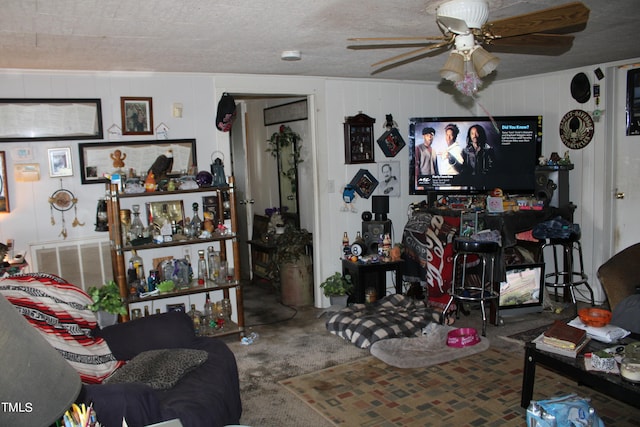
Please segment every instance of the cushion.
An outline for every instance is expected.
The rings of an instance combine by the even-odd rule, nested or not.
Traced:
[[[95,313],[86,307],[93,302],[83,290],[54,275],[39,273],[31,273],[8,277],[0,280],[0,291],[7,299],[78,372],[84,383],[99,383],[122,364],[115,358],[105,340],[101,338],[95,338],[93,334],[97,327]]]
[[[339,311],[326,321],[326,328],[329,332],[339,336],[360,348],[367,348],[376,341],[396,337],[407,337],[419,335],[423,327],[432,321],[433,311],[419,302],[415,302],[406,296],[395,294],[383,298],[372,304],[354,304]]]
[[[208,359],[208,354],[205,350],[183,349],[162,349],[142,352],[116,371],[108,378],[104,382],[109,384],[126,383],[131,383],[136,382],[145,384],[154,389],[163,390],[170,389],[186,374],[204,363]]]
[[[195,337],[193,323],[190,317],[184,312],[166,312],[168,313],[157,314],[118,324],[104,328],[99,332],[100,336],[106,340],[115,357],[119,360],[130,360],[143,351],[174,348],[192,348]]]

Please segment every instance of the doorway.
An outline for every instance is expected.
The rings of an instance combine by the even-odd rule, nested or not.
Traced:
[[[306,208],[299,204],[297,195],[304,191],[306,198],[314,199],[313,188],[311,184],[311,167],[299,174],[297,194],[290,194],[291,186],[284,183],[279,172],[279,161],[266,151],[267,140],[279,128],[280,124],[265,125],[263,109],[296,101],[307,99],[307,96],[280,94],[242,94],[232,93],[237,104],[237,116],[230,133],[231,171],[235,178],[238,220],[238,236],[240,255],[241,278],[247,283],[252,280],[251,248],[248,241],[261,236],[253,236],[254,222],[254,215],[264,215],[266,209],[275,207],[288,206],[290,211],[295,213],[298,223],[303,227],[311,229],[312,221],[305,226],[305,218],[313,218],[312,203],[308,203]],[[303,149],[301,156],[311,164],[311,138],[307,119],[284,123],[301,135],[303,141],[310,141]]]

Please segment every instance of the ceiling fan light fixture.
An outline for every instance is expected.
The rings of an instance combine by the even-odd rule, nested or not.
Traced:
[[[460,53],[456,51],[452,51],[443,67],[440,71],[441,77],[447,80],[449,80],[455,83],[463,79],[464,77],[464,56]]]
[[[484,78],[496,69],[498,65],[500,60],[480,46],[477,46],[471,54],[471,61],[476,73],[480,78]]]
[[[453,0],[446,2],[437,7],[436,12],[436,17],[444,16],[464,20],[469,28],[480,28],[487,22],[489,15],[489,6],[486,0]]]

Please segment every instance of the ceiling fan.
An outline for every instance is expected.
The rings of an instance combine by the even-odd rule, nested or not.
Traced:
[[[590,10],[582,2],[573,2],[529,13],[488,22],[489,8],[487,0],[450,0],[438,6],[436,10],[436,22],[443,35],[439,36],[411,37],[396,37],[350,38],[349,41],[370,43],[350,45],[346,48],[357,50],[367,49],[414,48],[409,51],[374,63],[371,67],[380,67],[373,71],[372,75],[427,57],[435,56],[453,48],[451,53],[440,73],[443,78],[457,82],[465,78],[467,70],[481,78],[496,70],[499,60],[488,51],[529,54],[558,55],[567,51],[571,48],[574,36],[567,34],[585,29]]]

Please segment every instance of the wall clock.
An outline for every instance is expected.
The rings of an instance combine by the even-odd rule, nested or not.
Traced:
[[[585,147],[589,144],[593,137],[594,131],[594,123],[590,114],[582,110],[571,110],[562,117],[559,128],[560,136],[563,143],[570,149],[580,149]]]

